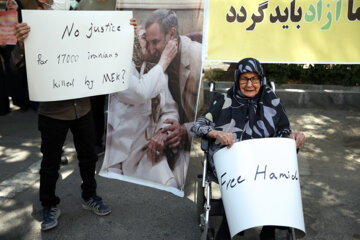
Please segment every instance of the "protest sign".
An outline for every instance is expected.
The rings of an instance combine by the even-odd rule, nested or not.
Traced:
[[[17,40],[14,34],[14,27],[15,25],[18,21],[18,15],[17,11],[0,11],[0,44],[15,45],[17,41]]]
[[[295,228],[298,235],[303,236],[305,233],[298,168],[295,141],[291,139],[281,138],[264,138],[243,141],[236,143],[229,149],[225,148],[220,150],[214,154],[214,160],[220,188],[231,236],[250,228],[266,225],[283,226],[291,227]]]
[[[30,27],[30,33],[25,42],[25,53],[30,99],[34,101],[53,101],[78,98],[97,95],[107,94],[123,90],[128,87],[129,72],[132,56],[134,33],[134,28],[129,23],[133,12],[126,11],[122,12],[116,11],[47,11],[23,10],[23,19]]]
[[[164,8],[154,9],[154,2],[127,5],[128,1],[118,0],[116,5],[120,8],[130,7],[139,25],[137,29],[139,44],[135,44],[133,57],[134,69],[128,89],[120,93],[113,93],[109,97],[106,149],[103,164],[99,174],[101,176],[117,179],[147,186],[167,191],[179,196],[183,196],[190,157],[191,139],[189,131],[195,118],[197,98],[199,91],[202,61],[201,56],[202,16],[201,0],[196,4],[184,4],[181,9],[176,9],[178,4],[172,1],[160,3]],[[160,55],[166,54],[165,46],[172,37],[178,43],[177,54],[173,56],[171,64],[164,70],[159,64]],[[179,136],[180,131],[173,131],[176,129],[162,130],[171,125],[181,127],[187,131]],[[164,143],[164,139],[171,135],[180,137],[176,139],[177,144],[171,144],[170,138]],[[154,147],[156,141],[162,141],[163,147]],[[156,19],[166,19],[160,21]]]
[[[291,0],[254,0],[250,1],[240,0],[229,0],[225,2],[221,0],[209,0],[208,59],[235,62],[246,57],[253,57],[264,63],[335,63],[360,64],[360,45],[357,41],[360,37],[360,1],[348,0],[305,0],[301,1]]]

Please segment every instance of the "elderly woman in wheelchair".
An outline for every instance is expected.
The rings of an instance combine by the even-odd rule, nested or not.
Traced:
[[[199,137],[213,139],[208,146],[209,164],[211,170],[215,173],[214,163],[212,157],[215,152],[224,147],[230,148],[236,142],[255,138],[278,137],[289,137],[295,139],[297,149],[305,143],[305,137],[303,133],[292,133],[290,127],[289,121],[280,100],[271,88],[267,87],[265,74],[262,66],[259,61],[253,58],[246,58],[238,62],[235,72],[234,86],[227,91],[227,93],[219,96],[202,116],[198,118],[191,129],[191,134],[195,137]],[[220,228],[216,235],[216,239],[231,239],[225,214],[224,215]],[[264,226],[260,234],[260,239],[275,239],[275,226]]]

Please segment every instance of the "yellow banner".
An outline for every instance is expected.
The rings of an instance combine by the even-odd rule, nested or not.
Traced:
[[[360,0],[266,0],[210,0],[209,11],[208,50],[208,60],[217,60],[235,62],[245,57],[253,57],[258,59],[262,62],[283,63],[360,63]]]

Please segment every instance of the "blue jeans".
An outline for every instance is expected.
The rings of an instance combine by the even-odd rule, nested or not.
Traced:
[[[91,112],[80,118],[73,120],[60,120],[47,117],[43,115],[39,115],[38,124],[39,131],[41,132],[41,151],[43,155],[40,172],[40,199],[42,206],[55,206],[60,203],[60,198],[55,195],[56,182],[59,176],[58,170],[59,172],[62,150],[69,128],[71,130],[75,147],[77,152],[77,157],[79,161],[80,174],[83,181],[81,185],[82,193],[82,198],[86,200],[92,197],[96,196],[96,187],[95,172],[97,157],[95,150],[95,143],[94,124]]]

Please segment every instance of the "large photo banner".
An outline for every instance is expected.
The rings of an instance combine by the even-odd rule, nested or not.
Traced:
[[[208,57],[209,60],[217,60],[235,62],[245,57],[253,57],[264,63],[327,63],[360,64],[360,0],[274,0],[254,0],[250,1],[240,0],[209,0]]]
[[[129,24],[133,14],[129,11],[50,11],[22,10],[23,20],[31,27],[31,33],[25,41],[25,55],[30,99],[34,101],[53,101],[78,98],[118,92],[127,88],[130,74],[130,68],[133,46],[134,28]]]
[[[264,138],[262,139],[253,139],[236,143],[229,149],[225,148],[220,150],[213,155],[223,202],[230,231],[231,236],[250,228],[267,225],[278,226],[294,227],[299,238],[305,236],[305,230],[297,158],[295,142],[293,139],[281,138]]]
[[[201,57],[202,26],[203,22],[202,5],[201,1],[188,0],[181,3],[176,3],[172,1],[149,1],[145,2],[133,1],[117,1],[117,10],[132,10],[138,23],[137,34],[135,39],[129,88],[124,91],[109,95],[106,149],[103,165],[99,174],[102,176],[130,182],[168,191],[178,196],[184,196],[184,187],[189,163],[191,140],[189,132],[195,118],[196,108],[199,90],[202,64]]]
[[[16,45],[17,40],[14,33],[14,27],[15,25],[18,21],[18,12],[16,11],[0,11],[0,44],[12,45]]]

